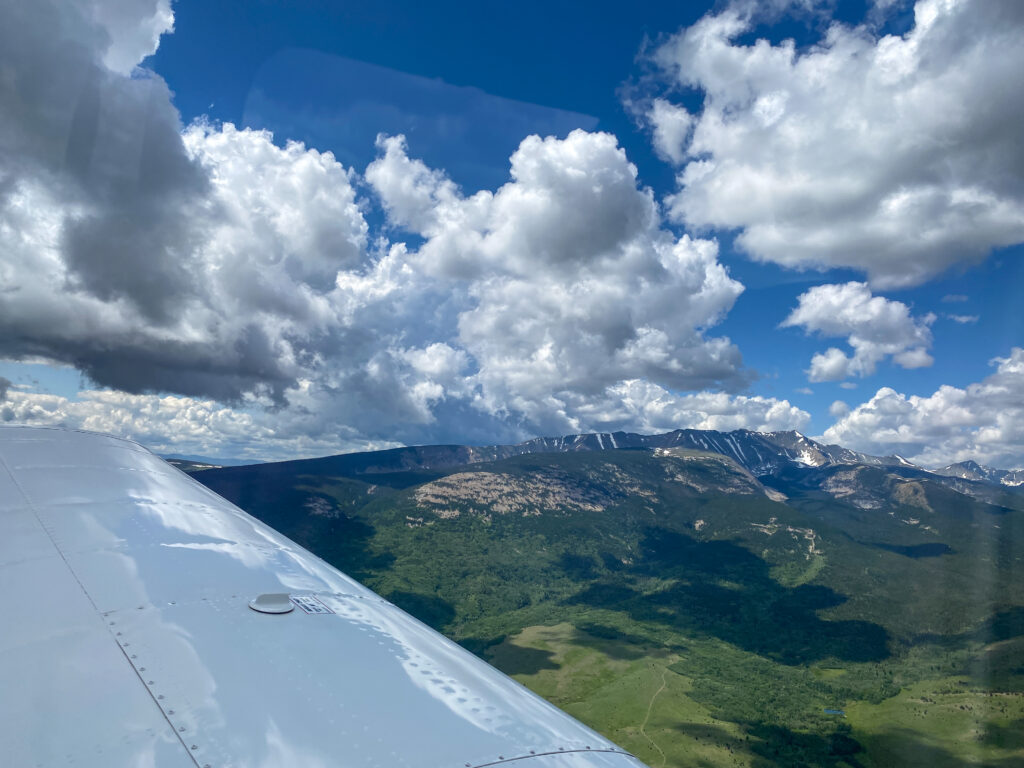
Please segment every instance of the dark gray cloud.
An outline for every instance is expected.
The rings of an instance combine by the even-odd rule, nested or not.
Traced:
[[[123,299],[154,321],[169,322],[179,300],[195,291],[191,266],[202,233],[197,230],[198,213],[208,192],[208,176],[186,152],[180,136],[181,125],[164,81],[154,76],[130,78],[106,68],[101,59],[114,44],[86,4],[40,2],[4,4],[0,29],[0,66],[6,74],[0,85],[0,166],[3,170],[5,204],[23,183],[40,183],[68,212],[60,227],[61,248],[71,289],[85,290],[104,300]]]

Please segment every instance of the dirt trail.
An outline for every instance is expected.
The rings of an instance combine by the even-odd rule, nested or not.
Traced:
[[[666,765],[667,761],[666,755],[657,743],[646,733],[645,728],[649,721],[655,700],[662,693],[666,687],[666,680],[667,670],[662,671],[661,685],[658,689],[652,696],[649,702],[645,718],[640,726],[639,731],[651,744],[654,748],[661,756],[660,768],[662,768]]]

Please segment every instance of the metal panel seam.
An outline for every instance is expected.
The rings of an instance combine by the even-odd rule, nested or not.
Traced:
[[[183,750],[197,768],[201,767],[163,710],[153,693],[145,683],[140,674],[131,663],[126,651],[111,632],[107,621],[96,605],[93,599],[66,558],[64,553],[54,540],[49,531],[39,517],[34,503],[25,492],[14,473],[11,469],[2,455],[0,455],[0,462],[15,487],[25,501],[26,508],[30,510],[40,527],[44,532],[66,567],[92,606],[97,616],[102,622],[141,685],[150,697],[156,707],[181,745]]]
[[[635,757],[629,752],[611,749],[570,749],[564,750],[550,751],[507,758],[485,763],[481,763],[471,766],[471,768],[487,768],[491,766],[504,765],[508,763],[541,757],[577,753],[607,753],[619,755],[626,757]]]
[[[60,557],[98,615],[100,613],[94,601],[68,562],[63,552],[54,540],[46,526],[39,517],[34,504],[24,490],[13,472],[1,454],[0,461],[15,487],[21,495],[25,502],[25,507],[30,511]]]

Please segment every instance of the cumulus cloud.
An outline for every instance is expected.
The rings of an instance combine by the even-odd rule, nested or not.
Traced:
[[[875,373],[878,363],[887,357],[905,369],[930,366],[934,361],[927,351],[932,341],[930,326],[936,319],[932,313],[916,318],[911,315],[909,307],[901,302],[873,295],[865,283],[851,282],[844,284],[830,284],[815,286],[798,297],[798,305],[782,323],[780,327],[801,327],[806,331],[828,337],[845,337],[854,354],[850,355],[835,347],[814,355],[807,373],[810,381],[837,381],[853,376],[864,377]]]
[[[836,400],[829,406],[829,414],[836,419],[841,419],[846,417],[850,412],[850,407],[845,401]]]
[[[483,191],[465,198],[444,175],[409,157],[402,137],[381,138],[382,155],[366,170],[366,178],[380,196],[391,221],[425,240],[407,259],[411,268],[452,288],[465,299],[456,315],[454,333],[476,367],[477,406],[491,412],[511,411],[546,431],[580,430],[579,396],[597,397],[624,380],[641,377],[672,389],[737,388],[747,381],[738,351],[726,338],[707,338],[702,332],[729,310],[742,288],[718,262],[716,242],[675,236],[661,227],[657,207],[649,191],[638,187],[636,170],[612,135],[574,131],[566,139],[527,137],[511,158],[510,181],[495,192]]]
[[[163,80],[140,66],[175,22],[167,0],[40,2],[0,7],[0,157],[0,357],[71,364],[96,384],[76,401],[9,388],[2,417],[9,420],[54,423],[125,433],[170,450],[222,454],[250,440],[277,456],[401,442],[496,442],[594,428],[657,429],[704,424],[802,426],[808,416],[785,401],[736,395],[751,379],[734,344],[710,332],[743,290],[718,260],[717,242],[673,234],[613,135],[576,131],[564,138],[529,136],[510,158],[509,183],[467,197],[444,173],[410,156],[404,137],[382,137],[364,180],[329,153],[228,124],[183,126]],[[387,225],[372,233],[365,212],[380,204]],[[681,141],[682,125],[665,143]]]
[[[336,310],[325,294],[333,289],[336,271],[361,259],[367,228],[355,202],[348,174],[332,157],[295,145],[277,149],[267,133],[234,130],[229,124],[218,130],[197,126],[175,137],[185,160],[201,180],[202,196],[160,214],[168,220],[166,248],[155,247],[147,226],[163,229],[160,222],[121,202],[91,201],[99,227],[91,233],[90,263],[83,263],[76,239],[84,227],[79,208],[62,199],[58,183],[45,173],[17,180],[0,203],[0,245],[6,257],[1,269],[7,290],[0,308],[0,353],[13,358],[38,356],[73,364],[98,383],[133,392],[157,389],[230,400],[258,390],[279,401],[321,351],[321,344],[336,324]]]
[[[756,396],[731,396],[724,393],[701,392],[678,395],[647,381],[635,379],[625,381],[608,388],[603,398],[591,400],[582,409],[589,425],[602,431],[615,431],[621,429],[633,429],[647,433],[664,432],[679,428],[708,429],[727,431],[743,428],[759,431],[803,430],[811,416],[805,411],[792,405],[788,401]]]
[[[888,387],[880,388],[871,399],[845,414],[839,413],[837,421],[825,431],[824,440],[878,454],[898,453],[926,466],[937,467],[960,461],[971,459],[997,467],[1016,468],[1024,451],[1024,348],[1013,347],[1008,357],[994,359],[995,372],[981,381],[962,388],[943,385],[930,396],[906,395]]]
[[[1024,242],[1024,149],[1016,129],[1024,120],[1024,48],[1018,43],[1024,30],[1024,5],[993,0],[917,0],[912,28],[903,36],[877,34],[872,26],[832,23],[818,44],[799,51],[792,41],[739,43],[755,26],[752,3],[733,3],[681,31],[652,54],[672,88],[690,88],[704,94],[701,112],[685,116],[666,101],[647,112],[659,152],[682,166],[678,191],[669,201],[672,217],[691,226],[740,230],[736,243],[756,259],[798,268],[848,267],[864,271],[877,288],[919,284],[956,264],[980,262],[992,249]],[[691,138],[680,142],[684,121]]]

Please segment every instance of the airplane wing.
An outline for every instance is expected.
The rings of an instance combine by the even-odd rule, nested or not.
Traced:
[[[636,758],[133,442],[99,434],[52,428],[2,427],[0,431],[0,748],[6,766],[84,765],[207,768],[246,766],[477,768],[513,763],[520,768],[643,768]]]

